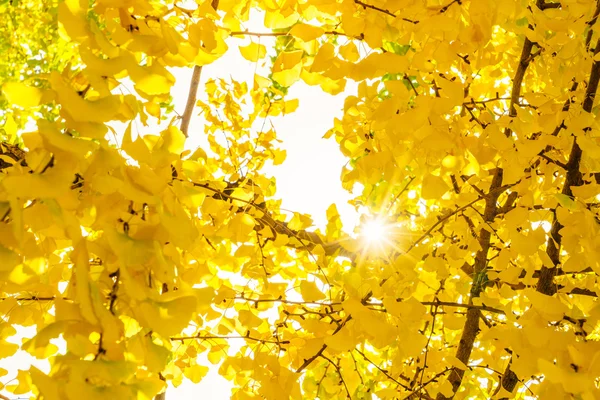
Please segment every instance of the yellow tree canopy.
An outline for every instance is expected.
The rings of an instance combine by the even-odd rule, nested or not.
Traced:
[[[600,2],[589,0],[301,0],[200,0],[183,3],[167,0],[0,0],[0,114],[3,123],[0,186],[0,357],[8,357],[20,349],[50,361],[51,371],[21,370],[3,389],[48,400],[153,399],[169,383],[199,382],[211,367],[233,383],[231,399],[355,399],[548,398],[600,399],[599,287],[600,259],[600,126],[594,101],[600,78]],[[361,192],[352,203],[371,220],[365,231],[384,230],[383,241],[368,240],[345,229],[334,206],[327,209],[327,229],[314,230],[310,216],[282,211],[274,180],[263,173],[265,164],[285,161],[275,133],[263,119],[292,112],[299,103],[285,95],[299,81],[345,97],[343,118],[333,120],[326,136],[336,140],[348,161],[340,177],[345,188]],[[267,62],[271,72],[249,84],[224,77],[198,86],[200,72],[228,51],[240,51],[247,63]],[[188,105],[180,121],[172,111],[173,66],[194,68]],[[15,325],[36,327],[35,338],[14,345]],[[186,135],[205,135],[207,147],[185,151]],[[189,118],[202,112],[206,124],[203,132],[188,132]],[[244,29],[252,11],[265,22],[261,32]],[[159,136],[146,133],[166,118],[172,122]],[[263,36],[276,38],[274,48],[259,42]],[[208,101],[196,102],[196,90],[205,91]]]

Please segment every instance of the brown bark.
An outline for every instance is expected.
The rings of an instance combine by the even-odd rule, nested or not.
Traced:
[[[553,268],[542,267],[536,289],[539,292],[551,296],[556,293],[557,287],[554,283],[554,278],[558,272],[558,266],[560,262],[560,249],[562,237],[559,232],[563,228],[555,215],[547,243],[547,247],[546,251],[553,264]],[[572,186],[576,186],[581,184],[581,173],[579,169],[582,155],[582,150],[578,144],[576,138],[574,138],[572,147],[568,162],[566,163],[567,171],[564,185],[561,193],[572,197]],[[600,63],[594,61],[592,68],[583,105],[583,109],[587,112],[591,112],[600,79]],[[515,373],[510,369],[511,363],[509,362],[501,382],[502,387],[512,394],[519,380]],[[600,9],[600,0],[597,5],[592,24],[596,22]],[[592,32],[591,28],[586,39],[586,48],[588,48]],[[600,38],[593,53],[596,54],[600,51]],[[568,108],[569,102],[564,106]]]
[[[547,295],[552,295],[556,293],[557,289],[554,283],[554,277],[557,273],[560,260],[560,250],[562,238],[559,232],[563,227],[555,216],[553,221],[549,238],[547,244],[547,253],[553,264],[552,268],[542,267],[537,286],[537,291]],[[572,196],[572,187],[581,185],[582,181],[580,169],[582,150],[577,142],[577,138],[575,136],[567,164],[567,168],[565,180],[561,193],[570,197]],[[592,67],[583,105],[583,110],[590,113],[592,110],[600,79],[600,62],[594,62]],[[595,47],[594,55],[600,53],[600,38]]]
[[[191,81],[189,89],[188,96],[185,109],[181,119],[181,124],[180,128],[183,134],[187,137],[189,136],[188,132],[189,126],[193,112],[197,99],[197,94],[202,68],[203,67],[195,65],[193,69]]]
[[[456,354],[456,357],[466,365],[469,360],[475,340],[479,331],[480,310],[476,308],[468,308],[465,324]],[[479,297],[483,286],[479,283],[478,279],[487,267],[487,256],[490,245],[491,233],[482,227],[479,234],[479,243],[481,248],[476,255],[473,270],[475,279],[470,294],[469,304],[473,304],[473,298]],[[497,212],[497,202],[498,198],[502,192],[502,169],[498,168],[495,172],[486,201],[484,216],[484,220],[489,223],[493,222]],[[449,382],[452,384],[453,392],[451,399],[460,387],[465,371],[453,366],[448,377]],[[438,400],[447,399],[441,392],[437,397]]]
[[[466,365],[468,364],[479,329],[480,309],[468,309],[465,324],[456,354],[457,358]],[[534,44],[526,37],[513,80],[509,113],[509,117],[516,117],[516,104],[518,104],[521,93],[521,88],[526,71],[533,58],[532,51]],[[470,295],[469,303],[472,304],[474,298],[479,297],[483,287],[478,281],[487,268],[488,256],[488,251],[490,247],[491,233],[482,227],[479,236],[479,242],[481,249],[477,254],[473,266],[474,280]],[[485,222],[492,223],[498,213],[497,199],[503,191],[502,186],[502,180],[503,172],[501,168],[496,168],[486,200],[486,204],[483,217]],[[453,393],[449,398],[440,393],[437,396],[437,400],[442,400],[454,397],[461,385],[465,370],[453,366],[448,377],[453,389]],[[505,131],[505,136],[510,136],[512,132],[509,127]],[[543,6],[544,2],[539,0],[536,3],[539,9]]]

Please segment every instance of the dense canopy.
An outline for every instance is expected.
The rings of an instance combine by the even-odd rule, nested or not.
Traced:
[[[594,101],[600,78],[600,1],[460,0],[251,0],[0,0],[0,124],[3,130],[0,165],[0,358],[9,357],[20,349],[50,361],[50,370],[0,370],[5,391],[47,400],[150,399],[186,378],[198,383],[212,367],[233,384],[231,399],[360,399],[549,398],[600,399],[600,317],[598,277],[600,270],[600,126]],[[286,161],[269,118],[289,114],[306,99],[289,97],[287,88],[304,83],[345,97],[343,117],[333,119],[325,137],[336,141],[348,162],[341,172],[343,188],[359,194],[352,202],[365,224],[361,231],[344,226],[334,205],[325,210],[327,228],[315,229],[310,216],[284,210],[274,181],[263,169]],[[229,51],[239,52],[250,65],[266,65],[269,73],[241,83],[226,76],[200,83],[201,71]],[[194,68],[186,110],[176,114],[171,90],[177,79],[174,67]],[[21,343],[15,339],[18,326],[35,327],[36,336]],[[186,151],[186,137],[203,136],[206,146]],[[189,122],[202,113],[203,131],[189,130]],[[250,32],[244,26],[258,18],[262,29]],[[197,91],[205,91],[208,101],[197,101]],[[156,125],[169,125],[157,135]]]

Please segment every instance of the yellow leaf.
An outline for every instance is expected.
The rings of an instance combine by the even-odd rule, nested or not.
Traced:
[[[106,56],[110,58],[117,57],[120,53],[119,47],[113,45],[107,38],[102,30],[98,26],[96,22],[92,18],[90,21],[90,29],[94,36],[95,41],[98,46]]]
[[[80,50],[80,55],[82,60],[87,66],[86,70],[98,75],[111,76],[117,75],[128,68],[136,60],[133,60],[125,54],[108,59],[102,59],[93,54],[91,50],[83,46]]]
[[[312,72],[322,72],[327,70],[330,68],[335,57],[335,49],[332,43],[328,43],[323,44],[314,58],[310,70]]]
[[[172,355],[172,352],[166,348],[162,346],[155,344],[149,336],[143,335],[145,361],[147,364],[149,370],[153,372],[158,373],[162,372]]]
[[[426,307],[413,297],[411,297],[400,302],[391,297],[385,297],[382,302],[391,314],[400,318],[405,323],[414,323],[420,320],[427,311]]]
[[[460,330],[464,328],[465,318],[460,316],[456,314],[446,314],[443,319],[445,328],[452,330]]]
[[[379,314],[362,305],[360,301],[354,298],[350,298],[343,303],[344,310],[351,314],[355,321],[355,326],[370,337],[368,338],[374,346],[380,348],[387,346],[395,339],[398,333],[396,329]]]
[[[68,36],[75,40],[86,36],[90,33],[87,28],[86,14],[89,3],[85,0],[66,0],[59,3],[58,8],[58,21],[66,32]]]
[[[447,398],[452,398],[454,395],[454,391],[452,385],[449,380],[445,380],[442,384],[439,389],[440,393],[442,394]]]
[[[209,368],[205,366],[199,365],[192,365],[194,366],[186,367],[184,370],[184,375],[194,383],[200,383],[201,380],[205,377],[209,370]]]
[[[186,138],[179,128],[174,126],[170,126],[160,134],[163,141],[163,149],[171,153],[179,155],[183,152],[185,144]]]
[[[284,10],[280,5],[276,5],[276,6],[266,12],[264,20],[265,27],[272,29],[281,29],[286,28],[292,25],[298,21],[299,17],[298,13],[288,8]]]
[[[61,400],[58,383],[59,381],[48,376],[35,367],[32,366],[29,371],[32,382],[38,389],[43,398],[47,400]]]
[[[42,175],[36,174],[18,175],[8,176],[2,180],[2,184],[7,191],[12,195],[23,199],[44,198],[57,198],[69,192],[69,188],[72,181],[72,175],[68,175],[52,169],[51,171]]]
[[[187,327],[196,308],[196,296],[184,296],[164,301],[157,301],[147,300],[141,303],[134,311],[137,318],[142,325],[156,332],[165,337],[168,337],[179,333],[186,327]]]
[[[540,293],[533,289],[527,289],[523,292],[531,302],[534,309],[542,316],[550,321],[559,321],[569,312],[568,307],[563,304],[556,296],[550,296]]]
[[[261,325],[263,321],[263,320],[253,313],[252,311],[248,310],[240,310],[238,313],[238,318],[241,324],[248,328],[255,328]]]
[[[174,28],[170,26],[168,22],[163,19],[160,20],[161,32],[162,36],[166,43],[167,47],[172,54],[179,54],[179,44],[184,41],[184,40]]]
[[[455,356],[451,355],[447,355],[444,360],[449,363],[452,366],[461,370],[465,371],[469,368],[466,365]]]
[[[0,358],[4,359],[5,358],[13,356],[19,349],[19,345],[5,341],[0,342]]]
[[[151,160],[150,150],[142,138],[139,136],[134,140],[132,139],[131,122],[125,130],[121,147],[128,155],[132,157],[139,162],[149,163]]]
[[[423,180],[421,194],[421,198],[428,200],[439,200],[449,189],[449,187],[441,177],[435,176],[427,173]]]
[[[6,82],[2,87],[2,91],[8,102],[15,105],[26,108],[38,106],[42,98],[43,92],[38,88],[25,85],[23,82]]]
[[[136,90],[139,90],[149,95],[158,95],[166,93],[169,93],[170,89],[172,85],[168,78],[162,75],[156,74],[146,74],[146,75],[134,81]]]
[[[340,47],[339,52],[341,56],[345,59],[350,62],[355,62],[359,60],[360,56],[360,55],[356,46],[354,42],[353,41],[349,41],[348,43]]]
[[[331,336],[327,336],[325,339],[325,344],[331,349],[337,352],[341,353],[345,352],[350,351],[354,348],[360,339],[356,334],[352,334],[347,326],[343,326],[335,335]]]
[[[230,222],[224,231],[231,235],[233,240],[237,242],[242,242],[248,240],[250,234],[253,230],[255,225],[255,220],[249,215],[245,213],[241,213],[236,215],[232,218]]]
[[[283,86],[288,87],[290,86],[300,78],[302,67],[302,61],[303,51],[297,50],[298,51],[285,52],[281,52],[275,62],[273,68],[273,79]]]
[[[315,26],[301,23],[297,23],[299,24],[294,25],[289,32],[291,35],[305,42],[307,42],[316,39],[324,34],[324,30],[320,27]]]
[[[118,96],[111,95],[94,101],[85,100],[74,90],[64,82],[62,77],[57,72],[53,72],[50,79],[53,88],[57,94],[64,111],[67,111],[72,119],[78,122],[106,122],[115,118],[121,104]]]
[[[56,125],[44,120],[40,120],[38,123],[39,132],[44,142],[46,148],[51,151],[54,151],[55,149],[71,153],[82,159],[86,157],[96,146],[93,141],[73,137],[59,132]]]
[[[358,80],[371,79],[387,73],[396,74],[404,73],[408,67],[408,58],[391,52],[383,53],[377,53],[373,52],[367,57],[355,64],[352,69],[351,76],[353,79]]]
[[[27,371],[23,370],[18,370],[17,377],[18,385],[12,386],[7,387],[13,394],[18,395],[27,393],[31,390],[30,385],[30,376]]]
[[[304,280],[300,284],[300,289],[302,296],[305,301],[312,302],[322,300],[326,297],[318,288],[315,282],[312,282]]]
[[[298,360],[297,358],[298,363],[296,367],[300,366],[303,360],[306,360],[310,358],[315,356],[321,349],[324,343],[324,337],[318,337],[316,338],[311,338],[305,339],[303,344],[300,346],[298,346]]]
[[[239,49],[242,56],[248,61],[255,62],[265,57],[266,55],[266,47],[258,43],[252,42],[246,46],[240,46]]]
[[[16,253],[9,249],[1,245],[0,246],[0,272],[11,272],[17,265],[21,263],[21,258]]]
[[[18,128],[16,124],[12,115],[7,115],[5,123],[3,127],[6,137],[10,140],[16,136]]]
[[[71,254],[74,265],[76,284],[76,297],[81,309],[82,314],[87,321],[94,325],[99,324],[93,307],[90,289],[90,280],[89,271],[90,273],[89,256],[84,239],[79,241],[74,247],[75,247]]]

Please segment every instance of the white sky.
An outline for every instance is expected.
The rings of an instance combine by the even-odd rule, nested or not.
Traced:
[[[339,152],[337,143],[332,139],[326,140],[321,137],[333,126],[333,117],[341,117],[344,98],[353,87],[338,96],[332,96],[323,92],[319,87],[310,87],[299,80],[289,91],[287,99],[299,98],[299,108],[293,114],[270,119],[281,142],[280,147],[287,151],[287,158],[283,165],[266,168],[267,174],[275,177],[277,182],[277,197],[283,200],[282,208],[312,215],[315,226],[323,228],[326,223],[325,211],[332,203],[336,204],[347,231],[352,231],[359,218],[347,202],[352,196],[342,188],[340,179],[341,169],[347,160]],[[239,81],[247,81],[252,88],[253,76],[257,66],[242,57],[236,47],[248,41],[234,39],[227,42],[231,48],[225,55],[214,63],[203,68],[198,96],[205,99],[203,85],[208,79],[230,77]],[[198,385],[186,380],[177,388],[169,388],[166,398],[179,400],[198,399],[224,400],[230,398],[231,383],[218,375],[217,368],[213,368]],[[16,355],[0,361],[0,367],[9,371],[0,381],[5,384],[15,377],[18,369],[27,370],[32,364],[45,372],[49,372],[48,360],[39,360],[20,350]],[[192,69],[173,70],[177,80],[172,92],[177,111],[181,114],[185,108]],[[187,148],[192,148],[205,143],[204,122],[196,110],[190,125]],[[18,328],[17,340],[35,335],[35,328]],[[274,40],[270,38],[261,38],[261,42],[269,49]],[[2,393],[11,399],[26,398],[25,394],[18,397],[2,390]],[[258,65],[258,71],[266,76],[266,69]],[[266,31],[257,24],[254,31]],[[117,131],[122,132],[121,126],[114,124]],[[144,128],[143,133],[157,133],[151,132]]]

